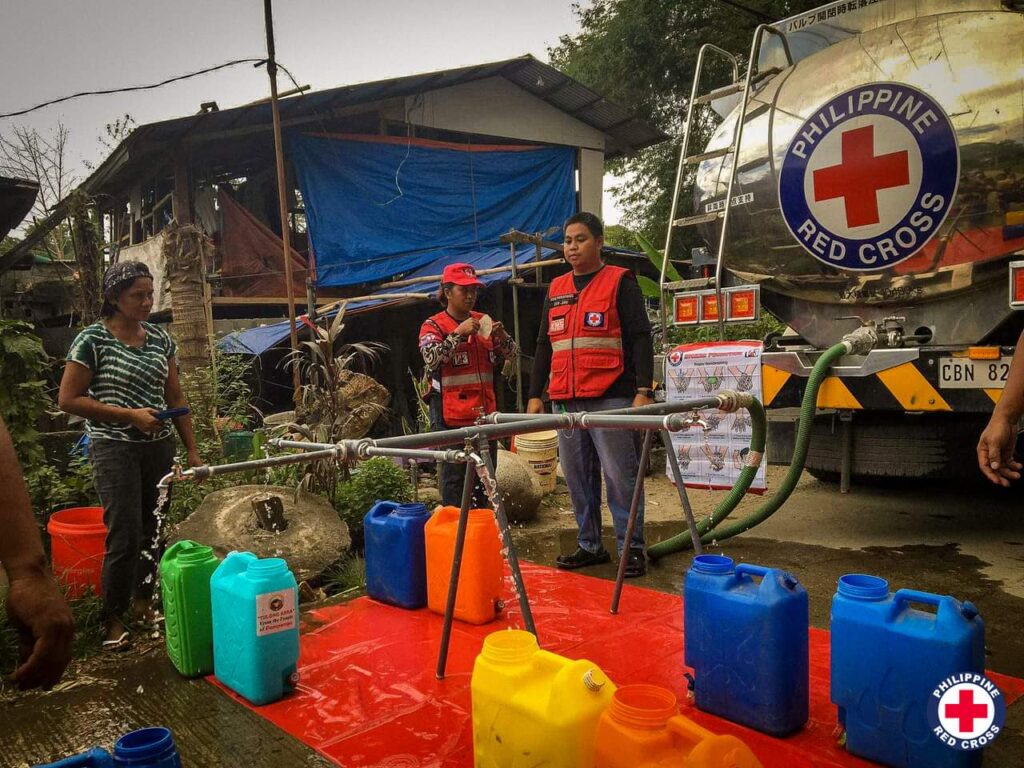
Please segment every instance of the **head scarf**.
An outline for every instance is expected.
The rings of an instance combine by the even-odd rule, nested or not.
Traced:
[[[152,279],[152,275],[146,264],[136,261],[122,261],[110,265],[104,273],[102,286],[104,299],[101,311],[102,316],[112,316],[115,312],[115,306],[110,302],[110,298],[115,298],[125,289],[129,287],[137,278],[144,277]]]

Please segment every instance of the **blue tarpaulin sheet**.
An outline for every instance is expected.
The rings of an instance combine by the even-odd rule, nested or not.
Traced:
[[[482,252],[499,247],[499,237],[513,229],[538,233],[561,225],[575,210],[574,149],[567,147],[527,147],[466,145],[396,137],[338,136],[323,134],[296,134],[290,137],[290,150],[304,202],[319,286],[344,286],[377,282],[437,261],[440,255],[454,262],[462,252]]]
[[[266,326],[243,330],[229,335],[219,341],[221,352],[258,355],[275,345],[286,340],[289,335],[288,321]],[[411,278],[440,274],[447,264],[458,261],[472,264],[478,271],[510,265],[510,252],[508,244],[499,247],[467,252],[446,252],[404,278]],[[381,298],[348,303],[345,308],[347,314],[397,301],[387,298],[389,293],[431,293],[437,290],[438,282],[425,282],[410,286],[382,289],[376,292]],[[533,245],[517,247],[517,263],[521,264],[535,255],[535,249]],[[510,271],[480,276],[480,280],[487,285],[509,279]],[[555,251],[545,251],[541,256],[545,259],[550,258]],[[333,317],[337,312],[329,312],[326,317]],[[296,327],[301,330],[304,326],[297,322]]]

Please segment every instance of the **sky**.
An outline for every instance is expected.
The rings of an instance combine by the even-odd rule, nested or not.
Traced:
[[[266,43],[262,0],[42,0],[0,0],[0,48],[4,70],[0,82],[0,113],[10,112],[77,92],[152,83],[234,59],[265,57]],[[569,0],[520,0],[516,3],[487,0],[275,0],[274,21],[277,58],[302,85],[310,84],[313,90],[499,60],[529,53],[542,60],[561,35],[574,35],[579,28]],[[128,113],[140,124],[196,113],[203,102],[216,101],[222,109],[269,96],[266,71],[246,64],[146,92],[86,97],[46,108],[22,117],[0,119],[0,133],[20,124],[48,134],[60,121],[70,130],[69,155],[80,180],[88,173],[84,163],[99,163],[107,152],[98,141],[106,124]],[[620,217],[607,190],[615,179],[606,176],[604,207],[605,223],[616,223]],[[281,91],[290,86],[283,73],[278,77]]]

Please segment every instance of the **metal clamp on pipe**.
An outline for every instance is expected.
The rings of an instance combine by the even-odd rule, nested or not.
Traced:
[[[841,342],[846,348],[846,354],[867,355],[877,344],[879,339],[877,331],[873,325],[864,325],[843,336]]]
[[[718,409],[726,413],[731,413],[743,408],[749,408],[754,400],[754,394],[729,390],[721,391],[716,397],[718,401]]]

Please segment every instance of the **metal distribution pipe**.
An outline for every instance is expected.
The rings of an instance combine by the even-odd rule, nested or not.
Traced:
[[[281,438],[276,438],[267,442],[273,447],[277,448],[313,451],[337,448],[341,450],[343,460],[349,457],[361,459],[377,456],[391,456],[412,459],[420,459],[453,463],[465,463],[473,460],[465,451],[448,450],[442,451],[419,449],[396,448],[378,445],[369,440],[346,440],[335,444],[288,440]]]
[[[331,458],[340,459],[343,452],[338,446],[327,446],[327,447],[301,454],[287,454],[255,460],[218,465],[204,465],[183,471],[177,470],[170,472],[159,481],[158,488],[168,487],[171,482],[186,479],[201,481],[211,476],[298,463],[302,463]]]

